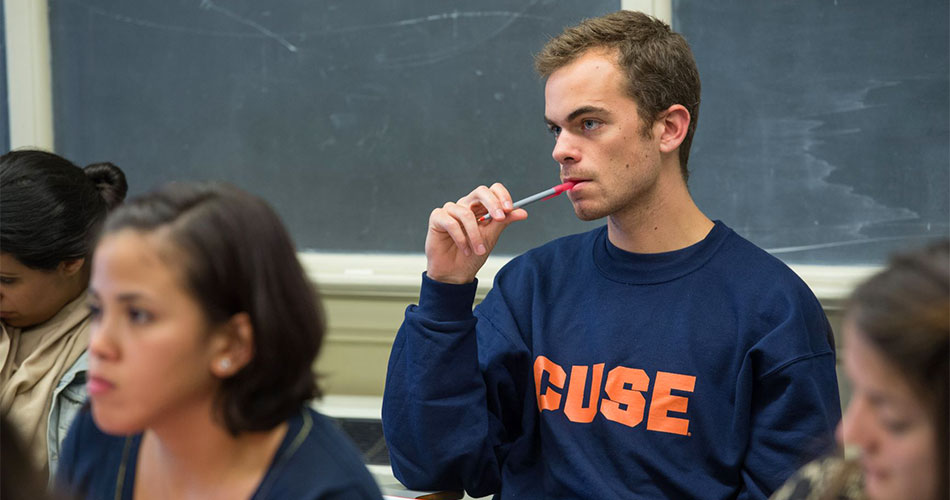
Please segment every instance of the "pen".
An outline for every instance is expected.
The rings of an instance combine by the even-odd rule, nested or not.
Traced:
[[[574,182],[566,182],[546,190],[519,200],[513,204],[513,209],[518,208],[537,201],[552,198],[564,192],[572,189],[575,184]],[[478,222],[491,219],[491,214],[483,214],[478,220]]]

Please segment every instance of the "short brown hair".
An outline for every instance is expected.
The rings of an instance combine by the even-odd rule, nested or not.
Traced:
[[[649,127],[659,114],[674,104],[684,105],[690,115],[690,121],[686,135],[680,147],[679,157],[684,180],[688,178],[687,161],[699,113],[701,83],[693,55],[685,39],[679,34],[672,31],[669,25],[655,18],[639,12],[622,10],[600,17],[586,20],[575,26],[566,28],[561,34],[549,40],[535,58],[535,69],[545,79],[558,69],[570,63],[590,49],[601,48],[618,51],[617,65],[627,76],[627,92],[637,105],[640,118],[644,125],[644,134],[649,134]]]
[[[221,324],[237,313],[249,314],[253,327],[254,356],[251,361],[234,375],[223,380],[217,395],[216,413],[232,434],[271,429],[300,411],[310,398],[321,395],[311,368],[324,339],[325,322],[317,291],[301,267],[292,241],[279,217],[265,200],[232,186],[221,184],[173,183],[135,199],[119,208],[107,218],[104,235],[129,228],[144,233],[167,230],[169,244],[183,256],[180,262],[187,287],[199,303],[211,325]]]

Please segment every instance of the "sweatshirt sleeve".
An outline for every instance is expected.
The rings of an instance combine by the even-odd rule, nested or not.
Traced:
[[[397,334],[389,362],[383,401],[383,426],[394,474],[404,485],[412,489],[439,490],[464,490],[475,496],[483,496],[498,490],[501,482],[500,465],[504,459],[505,431],[500,417],[492,408],[521,406],[521,401],[499,402],[498,397],[513,397],[514,391],[498,390],[511,375],[505,369],[508,353],[503,342],[496,341],[479,343],[484,331],[492,326],[486,321],[479,322],[471,311],[477,284],[453,285],[436,282],[423,275],[419,305],[408,306],[404,321]]]
[[[757,373],[751,395],[750,433],[747,450],[741,473],[744,485],[740,499],[766,499],[776,490],[802,465],[818,457],[834,452],[834,433],[841,416],[836,370],[836,360],[830,326],[820,308],[809,313],[807,306],[800,310],[792,310],[784,322],[766,336],[749,355]]]

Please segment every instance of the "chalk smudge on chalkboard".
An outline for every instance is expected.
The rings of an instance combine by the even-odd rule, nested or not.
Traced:
[[[854,175],[841,175],[841,171],[852,172],[863,168],[857,157],[838,153],[842,143],[864,142],[870,122],[855,119],[862,111],[880,106],[868,95],[875,91],[898,87],[900,82],[870,79],[857,89],[837,88],[837,82],[812,83],[822,89],[821,110],[787,101],[776,104],[788,114],[779,117],[755,108],[746,110],[755,122],[740,131],[734,130],[733,151],[710,164],[736,163],[746,188],[740,197],[735,190],[727,199],[716,193],[703,192],[704,185],[715,185],[715,181],[697,182],[697,197],[707,205],[717,204],[733,228],[774,253],[791,254],[842,247],[912,239],[917,236],[879,235],[882,227],[907,226],[921,220],[921,214],[909,207],[885,202],[855,182]],[[699,161],[709,161],[718,151],[703,151],[704,144],[699,142]],[[710,172],[699,169],[697,178],[706,177]],[[762,210],[745,210],[747,206],[767,207]],[[761,88],[749,90],[750,95],[763,92]],[[737,171],[726,175],[739,176]]]

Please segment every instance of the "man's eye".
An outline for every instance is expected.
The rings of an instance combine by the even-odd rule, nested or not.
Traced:
[[[558,137],[562,129],[558,126],[554,125],[549,125],[548,130],[549,128],[549,131],[555,138]]]
[[[600,123],[595,120],[591,120],[589,119],[587,120],[583,120],[582,124],[584,129],[590,131],[588,130],[593,130],[599,127]]]
[[[11,284],[15,283],[18,279],[11,277],[0,277],[0,284],[10,285]]]

